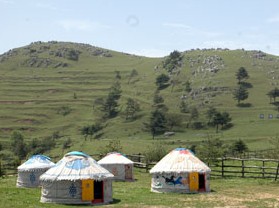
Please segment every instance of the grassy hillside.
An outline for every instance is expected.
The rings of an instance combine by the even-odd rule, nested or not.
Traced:
[[[11,50],[0,56],[0,142],[4,147],[8,147],[11,133],[15,130],[19,130],[24,134],[27,141],[36,138],[44,138],[58,132],[62,137],[58,139],[55,149],[50,152],[51,155],[60,155],[63,142],[69,138],[73,140],[70,149],[82,150],[90,154],[98,152],[107,144],[109,140],[120,139],[124,153],[135,153],[144,151],[153,141],[150,133],[144,130],[144,123],[148,123],[156,88],[155,81],[157,76],[166,72],[162,65],[163,58],[147,58],[103,49],[84,44],[61,42],[36,42],[24,47]],[[257,51],[233,50],[220,50],[195,50],[183,52],[182,68],[171,76],[174,85],[160,91],[169,110],[168,112],[182,118],[182,125],[174,129],[175,135],[167,139],[159,137],[170,149],[177,146],[197,143],[205,138],[208,134],[215,135],[215,128],[206,127],[199,130],[186,128],[189,118],[189,114],[180,113],[179,106],[182,96],[186,96],[186,101],[190,107],[196,106],[199,111],[198,121],[206,122],[205,112],[211,105],[221,112],[226,111],[231,115],[233,127],[219,132],[218,137],[228,142],[241,138],[246,141],[250,149],[264,149],[269,148],[268,138],[277,136],[279,119],[275,117],[279,114],[270,102],[267,93],[279,84],[279,58]],[[85,140],[80,131],[83,126],[96,122],[101,116],[96,100],[106,97],[112,84],[115,80],[117,73],[121,76],[120,80],[122,93],[119,102],[120,112],[117,117],[104,121],[105,127],[102,131],[101,137],[97,140]],[[237,107],[237,102],[233,99],[232,92],[237,85],[235,74],[241,66],[246,68],[250,77],[247,81],[253,86],[249,90],[249,98],[244,103],[246,107]],[[141,110],[136,121],[126,121],[124,110],[128,98],[133,98],[140,104]],[[192,92],[185,92],[185,81],[191,82]],[[69,114],[63,115],[63,109],[69,110]],[[132,70],[136,70],[137,75],[131,76]],[[265,119],[259,119],[259,114],[264,114]],[[274,119],[267,119],[268,114],[272,114]]]

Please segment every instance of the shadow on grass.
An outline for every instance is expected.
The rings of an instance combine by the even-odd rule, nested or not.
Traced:
[[[241,82],[240,84],[244,87],[248,89],[249,88],[253,88],[253,85],[251,83],[247,82]]]
[[[234,125],[231,123],[227,123],[229,124],[225,125],[220,129],[225,130],[232,128]]]
[[[113,198],[113,202],[109,203],[112,204],[117,204],[121,202],[121,201],[122,200],[118,199]]]
[[[240,103],[236,105],[239,107],[243,107],[244,108],[248,107],[252,107],[252,104],[250,103]]]

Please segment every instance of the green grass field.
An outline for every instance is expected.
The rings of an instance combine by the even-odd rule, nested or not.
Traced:
[[[142,171],[136,168],[135,173],[136,182],[113,182],[113,203],[108,205],[104,205],[104,207],[129,207],[133,208],[140,207],[163,208],[172,207],[189,207],[198,208],[225,207],[258,208],[274,208],[279,206],[279,182],[277,181],[265,179],[253,179],[229,178],[225,179],[219,178],[211,178],[211,187],[212,191],[210,193],[192,194],[178,194],[174,193],[162,194],[150,192],[151,175]],[[0,203],[0,207],[26,208],[61,207],[89,207],[79,205],[73,206],[69,205],[47,204],[40,203],[40,188],[31,189],[23,188],[16,188],[16,176],[9,176],[0,179],[0,194],[1,198]]]
[[[69,150],[78,150],[93,154],[99,153],[110,140],[119,139],[123,147],[123,152],[127,154],[144,152],[153,142],[150,132],[145,132],[143,123],[148,123],[152,106],[154,92],[156,88],[155,81],[157,76],[165,71],[162,67],[163,58],[152,58],[142,57],[101,49],[105,52],[100,55],[91,55],[98,52],[96,48],[73,43],[38,43],[13,50],[12,55],[0,59],[0,143],[4,149],[10,148],[10,136],[13,131],[18,130],[24,134],[26,143],[35,138],[43,139],[57,131],[62,136],[52,151],[46,153],[53,157],[61,157],[63,153],[62,147],[63,143],[68,137],[73,141]],[[215,135],[215,128],[206,128],[199,130],[186,128],[188,122],[189,114],[180,113],[179,109],[180,97],[187,94],[189,107],[197,107],[200,114],[198,121],[206,122],[205,113],[209,106],[214,106],[219,111],[226,111],[231,115],[233,127],[222,131],[216,135],[228,144],[240,138],[246,142],[250,150],[259,150],[272,148],[268,140],[279,134],[278,128],[279,118],[267,119],[268,114],[275,115],[279,114],[269,102],[267,92],[279,84],[279,76],[278,57],[266,54],[263,58],[255,58],[256,51],[231,50],[195,50],[185,52],[183,62],[180,73],[173,78],[178,82],[173,88],[169,87],[160,91],[170,112],[182,118],[182,125],[173,129],[176,133],[173,137],[165,138],[161,136],[156,138],[166,144],[169,150],[182,145],[188,147],[193,144],[197,144],[209,135]],[[108,90],[115,79],[116,71],[120,71],[122,95],[119,102],[120,111],[117,117],[104,121],[105,127],[99,140],[85,141],[80,131],[83,126],[94,123],[101,116],[94,102],[98,98],[103,98],[107,96]],[[235,72],[242,66],[246,68],[250,77],[247,81],[251,83],[248,99],[243,102],[251,105],[249,107],[237,107],[236,102],[232,97],[232,92],[236,85]],[[139,102],[141,109],[138,119],[130,122],[126,122],[124,111],[127,98],[132,98]],[[81,52],[78,61],[70,60],[53,54],[64,50],[66,48],[73,48]],[[48,66],[39,66],[29,65],[36,57],[54,64]],[[189,80],[195,96],[186,93],[183,84]],[[65,116],[57,113],[60,108],[65,106],[71,109],[71,113]],[[210,67],[210,59],[219,69],[216,73],[207,71]],[[55,63],[66,63],[69,67],[54,67]],[[139,74],[130,80],[130,73],[135,69]],[[266,119],[259,119],[259,114],[264,114]],[[108,57],[102,54],[108,54],[112,55]],[[205,88],[211,89],[206,92]]]

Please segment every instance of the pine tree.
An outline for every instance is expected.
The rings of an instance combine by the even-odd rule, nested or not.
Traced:
[[[239,84],[243,81],[249,78],[248,72],[247,71],[244,67],[240,67],[237,73],[236,72],[236,77],[238,81],[238,85]]]
[[[110,91],[102,106],[101,110],[105,113],[105,117],[110,118],[111,118],[117,115],[118,111],[118,105],[119,107],[118,100],[120,99],[121,95],[121,86],[119,82],[118,81],[114,83],[110,89]]]
[[[126,120],[133,120],[135,117],[136,111],[137,113],[140,109],[140,106],[139,105],[136,101],[131,98],[128,98],[127,100],[125,112],[126,114]]]
[[[248,98],[249,93],[248,92],[247,88],[242,85],[239,85],[239,87],[235,89],[235,90],[233,94],[234,99],[238,101],[238,105],[240,102],[241,101],[242,101]]]
[[[150,131],[152,135],[153,140],[155,136],[156,135],[161,134],[165,132],[166,128],[166,124],[167,122],[166,117],[164,113],[158,109],[157,109],[151,113],[151,116],[149,126]]]

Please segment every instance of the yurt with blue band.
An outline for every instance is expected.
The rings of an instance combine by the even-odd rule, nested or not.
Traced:
[[[158,162],[150,171],[151,175],[152,173],[151,190],[153,192],[170,192],[187,193],[210,192],[210,175],[211,169],[191,152],[190,150],[183,148],[176,148],[169,153]]]
[[[41,197],[41,202],[46,203],[77,204],[106,204],[112,202],[112,180],[114,176],[107,170],[101,166],[90,156],[82,152],[73,151],[66,154],[64,156],[56,165],[43,174],[40,178],[42,186]]]
[[[47,170],[55,165],[51,160],[50,158],[44,155],[33,155],[26,161],[17,168],[18,172],[18,174],[16,186],[21,188],[25,187],[26,188],[32,188],[40,186],[40,176],[47,171]]]
[[[133,169],[134,163],[133,161],[129,159],[124,155],[120,153],[116,152],[112,152],[110,153],[109,153],[104,157],[100,160],[98,162],[100,165],[108,170],[115,176],[114,179],[114,180],[119,181],[134,181]]]

